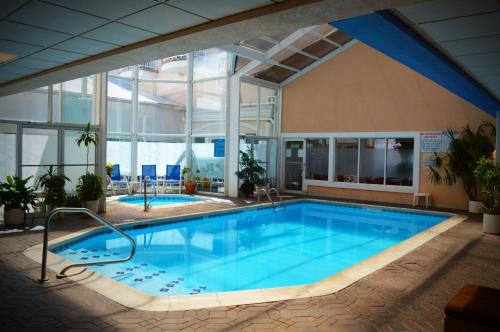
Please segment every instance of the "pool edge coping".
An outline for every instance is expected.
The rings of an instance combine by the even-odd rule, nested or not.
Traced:
[[[188,295],[156,296],[148,295],[136,289],[86,268],[82,271],[68,276],[70,280],[79,283],[120,304],[133,309],[148,311],[177,311],[279,301],[327,295],[337,292],[404,256],[440,234],[452,228],[468,218],[464,215],[431,211],[427,212],[421,210],[356,203],[348,203],[316,199],[299,198],[287,202],[292,203],[307,201],[383,209],[408,211],[424,214],[428,213],[448,216],[448,219],[374,255],[358,263],[321,280],[313,283],[302,285],[260,289],[209,293]],[[185,219],[189,220],[195,217],[229,213],[235,213],[241,210],[259,209],[269,207],[270,203],[205,212],[189,214],[164,218],[150,219],[121,224],[120,228],[124,227],[129,229],[138,224],[151,224],[160,221],[178,222]],[[102,231],[104,227],[96,227],[72,233],[49,241],[49,248],[62,245],[77,238]],[[57,273],[64,267],[74,263],[60,256],[49,251],[47,258],[47,267]],[[41,263],[42,249],[42,243],[24,250],[23,254],[36,262]]]

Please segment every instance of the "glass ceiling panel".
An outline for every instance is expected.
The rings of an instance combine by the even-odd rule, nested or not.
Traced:
[[[235,72],[239,71],[241,68],[250,62],[251,62],[251,60],[240,56],[236,56],[235,65]]]
[[[264,52],[267,51],[275,45],[275,44],[265,40],[261,39],[254,39],[250,40],[247,40],[240,43],[243,47],[244,46],[256,49]]]
[[[326,37],[331,40],[341,45],[343,45],[353,39],[352,37],[339,30],[337,30],[327,36]]]
[[[280,83],[286,79],[294,74],[295,74],[295,72],[282,67],[276,66],[271,66],[270,68],[262,72],[255,75],[255,77],[261,79],[277,83]]]
[[[306,47],[319,40],[320,38],[312,34],[308,33],[300,38],[291,45],[299,49],[303,49]]]
[[[314,59],[296,52],[295,54],[280,62],[280,63],[288,66],[293,68],[302,69],[316,61]]]
[[[318,41],[314,43],[303,49],[303,51],[309,54],[311,54],[320,58],[324,57],[324,56],[338,48],[338,47],[335,46],[323,40],[318,40]]]
[[[329,24],[324,24],[319,26],[318,26],[313,30],[316,32],[324,36],[325,36],[331,33],[337,29],[333,27]]]

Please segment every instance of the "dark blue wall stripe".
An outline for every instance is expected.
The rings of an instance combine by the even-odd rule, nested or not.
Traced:
[[[387,10],[376,13],[330,23],[333,26],[341,30],[423,75],[490,114],[496,117],[496,111],[500,109],[500,104],[496,98],[491,95],[466,73],[395,16]]]

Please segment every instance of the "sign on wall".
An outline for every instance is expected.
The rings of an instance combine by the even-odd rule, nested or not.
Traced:
[[[215,139],[213,140],[214,146],[214,157],[225,157],[225,139]]]
[[[442,134],[441,132],[422,132],[420,137],[421,143],[421,152],[440,152],[441,150]]]
[[[420,137],[421,141],[421,152],[449,152],[449,147],[451,140],[446,130],[441,132],[422,132]],[[455,137],[458,137],[459,132],[453,132]]]

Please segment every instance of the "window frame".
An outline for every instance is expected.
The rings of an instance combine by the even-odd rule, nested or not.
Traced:
[[[329,146],[329,158],[328,181],[304,179],[304,191],[309,186],[314,186],[338,188],[388,192],[411,193],[418,192],[419,188],[420,156],[420,132],[336,132],[326,133],[282,133],[281,138],[281,147],[286,140],[295,139],[315,139],[326,138],[330,139]],[[335,181],[335,150],[337,138],[357,138],[358,140],[366,138],[382,138],[386,139],[385,149],[384,174],[384,184],[376,184],[344,182]],[[386,180],[387,154],[387,140],[393,138],[414,138],[413,171],[412,186],[407,186],[389,185],[385,184]],[[284,158],[282,155],[281,162],[282,168],[284,168]],[[358,174],[359,174],[359,158],[358,156]],[[360,149],[358,144],[358,155],[359,157]],[[308,151],[305,151],[306,156]]]

